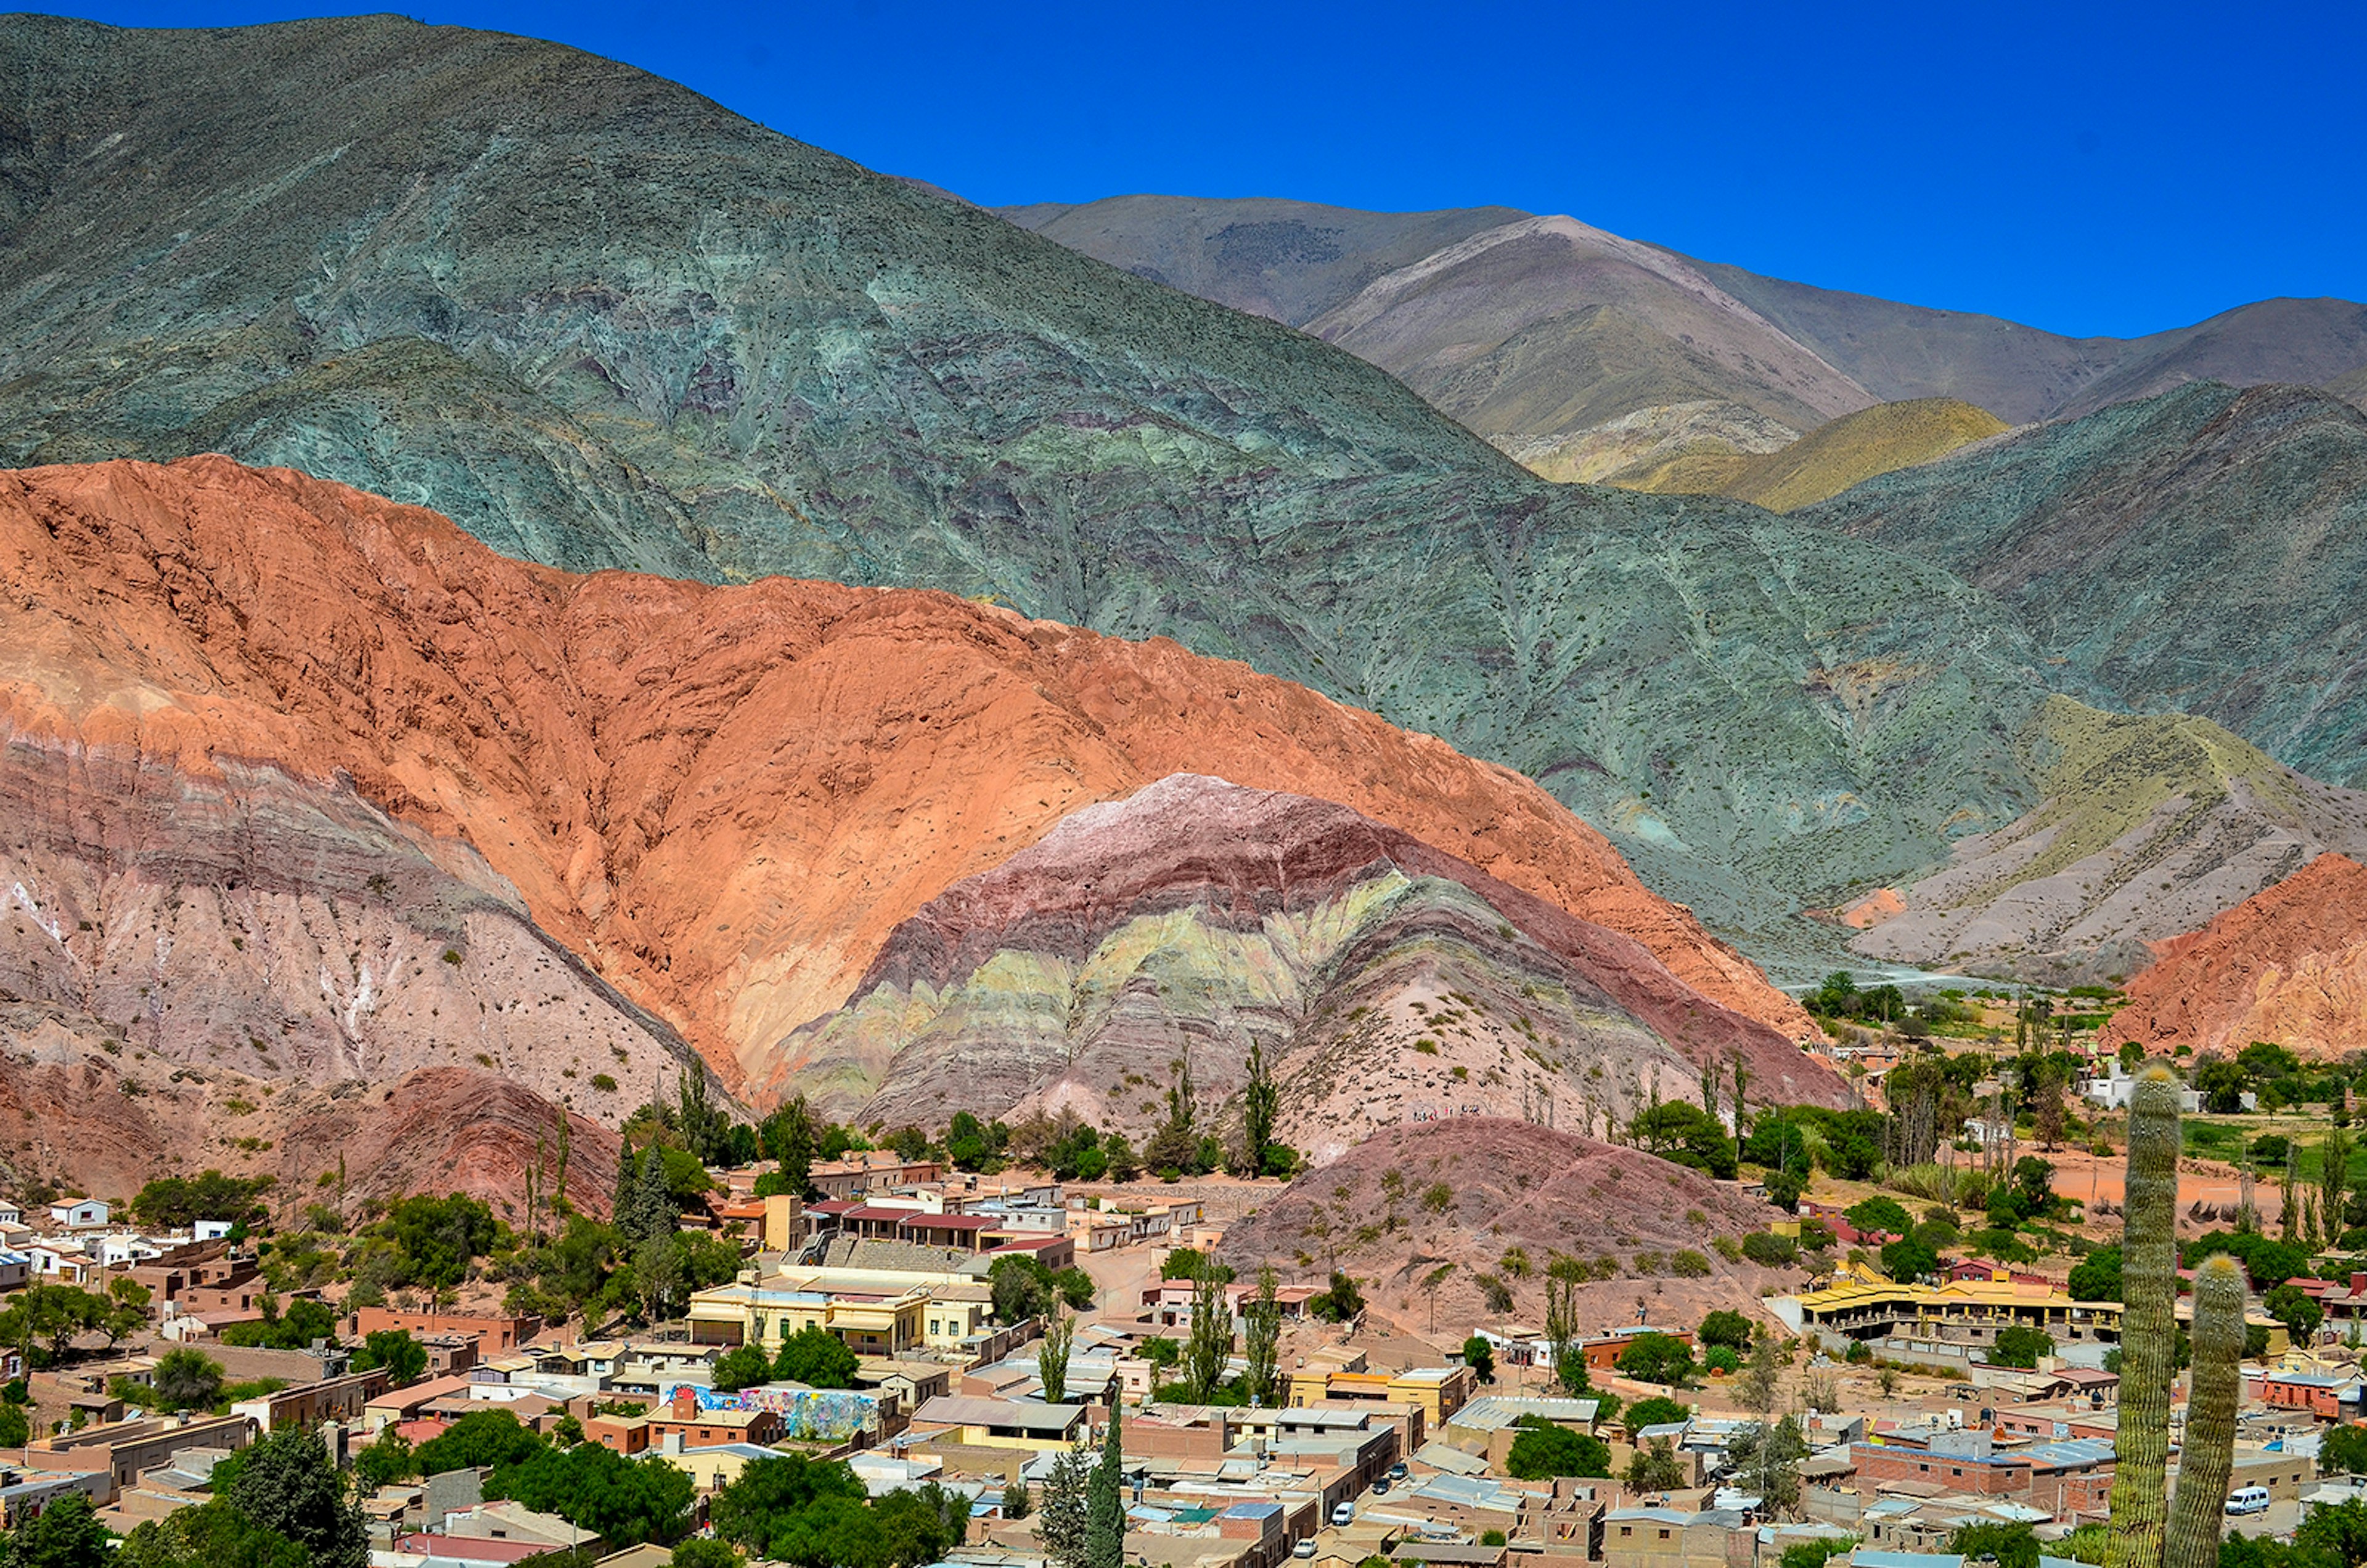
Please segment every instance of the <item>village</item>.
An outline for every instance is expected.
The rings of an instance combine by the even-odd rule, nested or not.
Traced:
[[[0,1205],[0,1272],[14,1342],[0,1357],[1,1528],[15,1531],[71,1497],[118,1535],[207,1503],[216,1470],[277,1431],[318,1431],[361,1498],[373,1568],[472,1568],[532,1561],[621,1568],[739,1561],[718,1525],[745,1531],[751,1476],[785,1457],[842,1467],[874,1502],[925,1490],[952,1518],[926,1557],[971,1568],[1059,1568],[1074,1551],[1056,1521],[1088,1458],[1108,1451],[1122,1480],[1124,1562],[1171,1568],[1597,1562],[1637,1568],[1954,1568],[1982,1555],[2008,1563],[2092,1561],[2114,1482],[2123,1320],[2116,1291],[2080,1300],[2056,1268],[1943,1253],[1912,1273],[1897,1264],[1924,1229],[1893,1199],[1806,1196],[1745,1247],[1813,1258],[1806,1287],[1682,1317],[1588,1321],[1571,1270],[1549,1269],[1546,1321],[1406,1322],[1365,1302],[1353,1278],[1286,1285],[1219,1264],[1229,1222],[1279,1184],[1183,1179],[1153,1199],[1036,1171],[958,1171],[940,1154],[883,1148],[810,1160],[795,1192],[768,1160],[721,1169],[671,1237],[737,1262],[614,1334],[428,1288],[334,1308],[311,1292],[277,1294],[243,1223],[197,1215],[178,1230],[126,1224],[105,1201],[66,1198],[31,1213]],[[2287,1537],[2311,1510],[2361,1505],[2367,1391],[2359,1363],[2367,1276],[2282,1280],[2251,1303],[2226,1522],[2238,1534]],[[596,1449],[665,1481],[648,1514],[527,1506],[507,1465]],[[2088,1093],[2101,1111],[2126,1080],[2114,1065]]]

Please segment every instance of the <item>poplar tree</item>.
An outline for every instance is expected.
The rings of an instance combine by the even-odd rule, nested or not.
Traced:
[[[1102,1451],[1087,1486],[1083,1558],[1080,1568],[1124,1568],[1125,1510],[1121,1419],[1118,1407],[1113,1404],[1104,1434]]]
[[[1182,1368],[1188,1398],[1195,1403],[1206,1403],[1219,1387],[1232,1347],[1230,1312],[1218,1269],[1204,1266],[1195,1280]]]
[[[1278,1402],[1278,1346],[1281,1318],[1276,1294],[1276,1273],[1270,1265],[1260,1269],[1258,1292],[1245,1311],[1243,1391],[1253,1406],[1265,1406]]]

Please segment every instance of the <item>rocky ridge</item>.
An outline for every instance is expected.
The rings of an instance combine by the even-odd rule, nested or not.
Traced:
[[[677,1030],[735,1081],[772,1082],[776,1043],[844,1000],[899,923],[960,878],[993,868],[1076,809],[1184,771],[1338,801],[1577,916],[1631,937],[1693,992],[1787,1033],[1807,1030],[1805,1014],[1684,912],[1647,892],[1607,842],[1528,781],[1297,687],[1162,643],[1129,644],[940,595],[773,580],[725,590],[616,572],[577,577],[501,558],[436,515],[308,479],[204,457],[164,468],[126,463],[0,475],[0,548],[12,562],[5,716],[21,746],[159,780],[164,791],[237,785],[224,759],[360,797],[348,815],[377,813],[440,842],[462,840],[548,934],[625,998]],[[29,918],[0,928],[28,969],[59,942]],[[442,985],[456,969],[437,953],[425,967]]]
[[[2155,947],[2293,875],[2329,848],[2367,853],[2367,795],[2318,783],[2282,766],[2209,721],[2189,717],[2108,715],[2055,697],[2022,739],[2026,762],[2046,791],[2043,807],[2004,829],[1963,840],[1949,865],[1904,889],[1878,889],[1842,910],[1842,922],[1862,931],[1850,945],[1868,956],[2063,985],[2124,978],[2151,964]]]
[[[2346,855],[2328,853],[2194,931],[2156,944],[2157,963],[2127,986],[2128,1000],[2108,1021],[2099,1040],[2106,1049],[2129,1041],[2158,1053],[2181,1045],[2229,1056],[2255,1041],[2276,1042],[2309,1060],[2336,1060],[2367,1048],[2367,867]]]

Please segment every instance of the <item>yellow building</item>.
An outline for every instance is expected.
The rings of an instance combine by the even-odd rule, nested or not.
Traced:
[[[931,1299],[927,1286],[913,1285],[892,1291],[779,1289],[747,1283],[735,1283],[694,1292],[687,1314],[693,1343],[722,1345],[752,1344],[776,1353],[783,1339],[812,1325],[836,1337],[860,1355],[894,1356],[926,1344],[925,1325]]]
[[[1335,1370],[1318,1366],[1296,1371],[1290,1374],[1289,1404],[1298,1408],[1328,1400],[1417,1406],[1424,1412],[1426,1429],[1434,1430],[1461,1408],[1470,1396],[1471,1372],[1466,1366],[1418,1368],[1396,1373]]]
[[[1993,1345],[1999,1331],[2013,1325],[2041,1330],[2059,1346],[2082,1342],[2119,1343],[2123,1307],[2115,1302],[2077,1302],[2066,1293],[2043,1286],[1991,1280],[1958,1282],[1937,1286],[1853,1281],[1794,1297],[1770,1298],[1765,1304],[1795,1333],[1814,1333],[1830,1348],[1843,1349],[1852,1342],[1863,1342],[1878,1353],[1908,1355],[1949,1362],[1969,1362],[1974,1353]]]

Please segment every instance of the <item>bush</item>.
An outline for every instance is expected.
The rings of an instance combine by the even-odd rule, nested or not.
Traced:
[[[1730,1346],[1719,1345],[1711,1347],[1704,1354],[1703,1362],[1710,1371],[1729,1375],[1738,1371],[1740,1365],[1740,1357],[1738,1351]]]
[[[1694,1250],[1682,1249],[1671,1254],[1669,1260],[1670,1272],[1679,1278],[1701,1278],[1708,1276],[1712,1270],[1705,1255]]]
[[[1766,1232],[1758,1232],[1743,1238],[1739,1247],[1742,1255],[1751,1262],[1772,1268],[1791,1267],[1798,1261],[1798,1247],[1791,1238]]]

